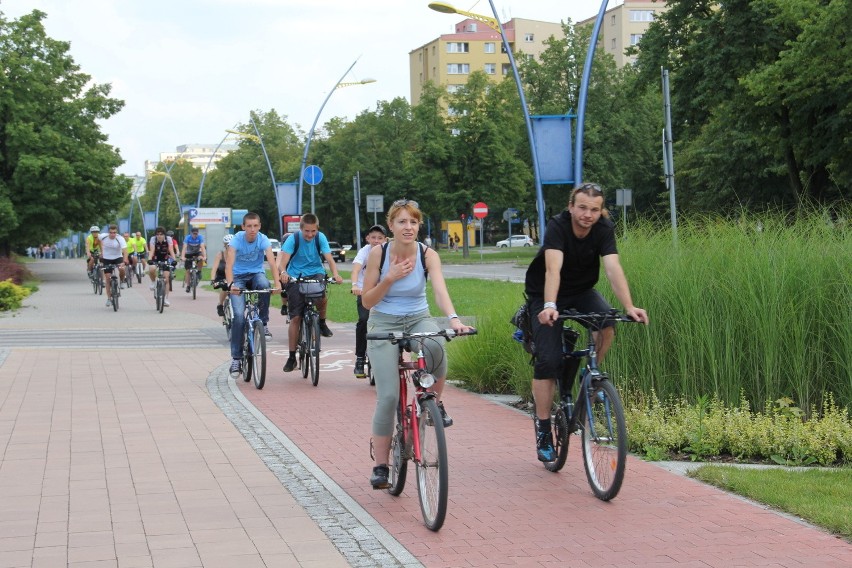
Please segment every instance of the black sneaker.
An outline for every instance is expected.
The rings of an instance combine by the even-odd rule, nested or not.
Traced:
[[[447,428],[453,425],[453,419],[447,415],[444,407],[443,402],[439,402],[438,405],[442,420],[444,428]]]
[[[221,305],[217,305],[217,312],[218,316],[223,317],[224,317],[224,306],[220,304]]]
[[[185,291],[186,293],[190,293],[191,289],[190,286],[186,286]]]
[[[286,362],[283,368],[284,373],[285,372],[291,372],[295,369],[296,365],[296,361],[295,357],[290,357]]]
[[[230,368],[230,374],[232,377],[236,377],[240,375],[241,371],[241,361],[237,359],[233,359]]]
[[[288,308],[287,304],[282,304],[281,309],[280,307],[280,312],[282,316],[287,316],[288,314]]]
[[[386,489],[390,487],[389,479],[389,467],[386,465],[380,465],[373,468],[370,482],[374,490]]]
[[[365,368],[365,361],[363,357],[357,357],[356,360],[354,370],[354,374],[356,378],[366,378]]]
[[[325,321],[320,321],[320,331],[322,336],[327,338],[333,336],[333,332],[330,330]]]
[[[539,432],[537,440],[537,452],[538,460],[544,462],[553,462],[556,458],[555,450],[553,446],[551,432]]]

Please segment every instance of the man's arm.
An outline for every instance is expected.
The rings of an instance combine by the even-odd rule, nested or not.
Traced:
[[[547,249],[544,254],[545,264],[545,274],[544,297],[545,307],[538,315],[539,320],[542,324],[551,326],[557,321],[558,315],[558,311],[555,305],[561,281],[561,270],[564,259],[564,253],[558,249]]]
[[[225,277],[227,283],[233,283],[234,279],[233,269],[235,260],[235,252],[233,246],[227,248],[226,258]]]
[[[327,262],[331,270],[335,280],[338,283],[342,283],[343,281],[342,277],[338,274],[337,266],[330,252],[323,255]]]
[[[285,283],[289,280],[289,276],[286,272],[286,268],[289,262],[291,257],[291,253],[284,252],[283,247],[279,252],[277,260],[277,268],[278,280]]]
[[[274,288],[274,282],[277,282],[278,279],[276,275],[277,264],[275,256],[270,245],[265,252],[266,260],[270,269],[272,275],[273,283]]]
[[[626,276],[620,264],[619,256],[615,253],[602,257],[605,273],[615,296],[624,308],[625,313],[633,319],[647,324],[649,322],[647,314],[644,309],[635,307],[632,300]]]
[[[358,286],[359,275],[362,269],[362,264],[353,262],[351,271],[352,293],[357,295],[361,295],[361,290]]]

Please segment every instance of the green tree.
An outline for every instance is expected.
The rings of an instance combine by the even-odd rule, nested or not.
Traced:
[[[126,178],[115,176],[115,169],[123,163],[116,149],[106,143],[107,138],[97,123],[117,113],[124,102],[109,97],[111,86],[104,84],[88,85],[91,77],[83,73],[68,53],[70,44],[47,37],[42,23],[46,13],[35,10],[17,20],[6,20],[0,12],[0,254],[35,243],[53,240],[70,229],[84,231],[94,222],[104,220],[129,199],[129,184]]]

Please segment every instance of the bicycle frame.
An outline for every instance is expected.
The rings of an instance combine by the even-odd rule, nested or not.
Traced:
[[[413,459],[419,463],[422,459],[419,431],[419,421],[421,417],[421,408],[420,401],[427,398],[435,398],[436,394],[432,387],[426,388],[422,387],[419,382],[412,379],[412,374],[417,371],[426,372],[426,362],[423,350],[423,339],[418,337],[417,342],[418,346],[417,357],[415,361],[405,361],[405,343],[399,342],[399,361],[398,365],[399,377],[399,415],[403,421],[403,440],[406,445],[412,443]],[[408,402],[408,387],[410,381],[414,389],[414,393]]]

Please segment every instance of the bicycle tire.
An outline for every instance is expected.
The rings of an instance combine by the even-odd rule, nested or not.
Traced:
[[[133,280],[133,275],[130,269],[130,267],[126,267],[125,270],[125,280],[128,289],[132,288]]]
[[[307,315],[302,320],[300,327],[299,358],[299,366],[302,372],[302,377],[307,378],[309,371],[309,359],[308,346],[310,342],[310,329],[307,323]]]
[[[551,417],[551,427],[554,446],[554,451],[556,456],[554,460],[550,462],[542,462],[546,470],[553,472],[559,472],[564,466],[567,459],[569,443],[568,436],[568,419],[564,411],[561,407],[557,406]],[[534,415],[535,434],[538,434],[538,425]]]
[[[617,496],[622,484],[626,463],[628,440],[622,402],[615,387],[607,380],[596,380],[591,383],[585,415],[582,420],[582,444],[584,465],[588,481],[595,496],[605,502]]]
[[[137,260],[137,262],[134,269],[136,276],[138,285],[142,283],[143,269],[143,267],[141,261]]]
[[[94,294],[98,294],[99,287],[98,285],[97,276],[98,272],[96,268],[93,268],[92,274],[90,276],[90,282],[92,283],[93,287]]]
[[[391,442],[390,460],[389,469],[389,478],[390,486],[387,490],[390,495],[397,496],[401,494],[405,486],[407,475],[407,468],[410,457],[409,453],[406,448],[405,437],[405,425],[403,421],[400,408],[398,406],[397,411],[397,419],[393,436]]]
[[[98,295],[103,295],[104,289],[105,289],[105,285],[103,281],[104,273],[102,267],[97,270],[98,279],[97,277],[98,287]]]
[[[319,321],[319,316],[316,314],[312,314],[310,320],[309,325],[311,329],[311,341],[308,345],[309,347],[308,352],[310,360],[310,372],[312,385],[316,387],[319,381],[319,362],[321,347],[321,337]]]
[[[439,530],[443,524],[446,514],[448,498],[448,456],[443,421],[436,400],[431,397],[419,401],[421,412],[418,424],[419,445],[421,454],[419,460],[415,460],[418,490],[421,511],[426,527],[433,531]]]
[[[193,270],[190,278],[192,293],[192,299],[195,300],[196,298],[198,282],[198,276],[197,272]]]
[[[252,339],[251,335],[253,326],[247,318],[244,325],[243,338],[242,373],[244,382],[249,382],[251,379],[253,371],[253,356]]]
[[[111,284],[111,301],[114,312],[118,312],[119,305],[120,289],[119,278],[116,276],[112,276],[110,280]]]
[[[230,298],[226,298],[223,309],[224,310],[223,323],[225,327],[227,337],[230,342],[232,331],[232,324],[233,316]]]
[[[266,369],[266,340],[263,326],[258,322],[254,327],[253,336],[252,370],[251,377],[255,386],[259,390],[263,388],[265,383]]]
[[[162,314],[164,307],[164,298],[165,300],[164,291],[165,285],[163,279],[159,278],[156,285],[155,298],[156,310]]]

